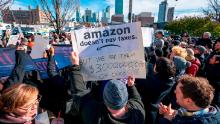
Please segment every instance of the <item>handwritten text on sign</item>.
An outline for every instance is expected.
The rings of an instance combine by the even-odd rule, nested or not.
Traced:
[[[130,24],[126,24],[122,25],[112,26],[102,28],[77,30],[75,33],[76,34],[77,44],[79,52],[82,67],[82,71],[84,78],[84,80],[88,81],[113,79],[124,78],[129,75],[133,75],[137,78],[145,78],[146,76],[145,64],[144,53],[142,38],[140,24],[138,23],[132,23]]]

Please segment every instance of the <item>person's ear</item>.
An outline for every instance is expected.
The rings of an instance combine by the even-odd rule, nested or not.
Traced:
[[[185,102],[189,105],[193,103],[191,102],[193,102],[191,98],[185,98]]]

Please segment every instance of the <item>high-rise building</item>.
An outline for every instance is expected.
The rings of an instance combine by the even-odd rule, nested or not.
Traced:
[[[106,17],[106,12],[104,8],[102,11],[102,17]]]
[[[167,18],[167,22],[173,21],[174,14],[174,10],[175,8],[174,7],[170,7],[168,10]]]
[[[110,19],[110,6],[107,6],[105,11],[106,15],[107,18]]]
[[[164,0],[164,1],[160,3],[159,7],[158,20],[159,24],[161,22],[166,22],[167,16],[167,9],[168,5],[167,0]]]
[[[116,15],[123,14],[123,0],[115,0],[115,13]]]
[[[80,8],[78,6],[76,9],[76,22],[80,22],[81,18],[80,20]]]
[[[92,22],[97,22],[97,14],[94,12],[92,15]]]
[[[92,10],[89,10],[88,7],[85,11],[85,21],[87,22],[91,22],[92,16]]]

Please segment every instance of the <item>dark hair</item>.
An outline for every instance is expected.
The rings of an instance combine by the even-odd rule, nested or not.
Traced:
[[[217,39],[216,39],[212,47],[214,50],[215,44],[216,46],[217,42],[220,42],[220,37]]]
[[[163,36],[164,36],[164,33],[161,31],[159,31],[155,34],[159,34]]]
[[[181,86],[180,88],[183,94],[184,99],[185,98],[191,98],[195,103],[198,107],[205,108],[210,105],[213,99],[214,95],[214,90],[212,86],[209,83],[207,79],[200,77],[194,77],[187,75],[183,75],[177,82],[182,84],[182,88]]]
[[[216,61],[219,61],[220,63],[220,55],[214,55],[216,59]]]
[[[171,77],[174,77],[175,75],[176,69],[174,64],[173,61],[169,60],[168,58],[163,57],[159,58],[156,62],[156,70],[158,74],[161,79],[167,79]]]
[[[157,49],[156,48],[155,53],[157,57],[162,57],[163,55],[163,51],[161,49]]]

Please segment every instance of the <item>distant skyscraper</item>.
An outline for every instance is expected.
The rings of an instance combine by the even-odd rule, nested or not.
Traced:
[[[92,15],[92,22],[97,22],[97,14],[94,12]]]
[[[106,12],[104,8],[102,11],[102,17],[106,17]]]
[[[107,6],[106,9],[105,13],[106,11],[106,17],[110,19],[110,6]]]
[[[174,10],[175,8],[174,7],[170,7],[168,10],[167,19],[168,22],[173,21],[174,14]]]
[[[123,0],[115,0],[115,13],[116,15],[121,14],[123,14]]]
[[[80,8],[78,6],[76,9],[76,22],[80,22]]]
[[[158,22],[166,22],[167,16],[167,9],[168,5],[167,0],[164,0],[164,1],[160,3],[159,8],[158,18]]]
[[[87,22],[91,22],[92,16],[92,11],[87,8],[85,11],[85,21]]]

